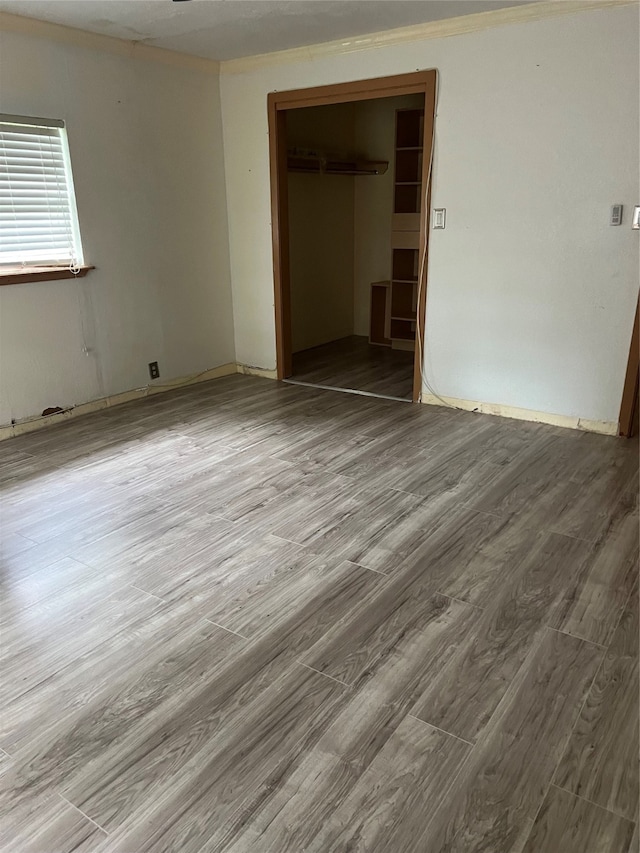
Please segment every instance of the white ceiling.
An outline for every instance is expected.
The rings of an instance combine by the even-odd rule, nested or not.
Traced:
[[[528,0],[193,0],[189,2],[173,2],[169,0],[0,0],[0,10],[42,20],[208,58],[222,60],[319,43],[426,22],[518,5]]]

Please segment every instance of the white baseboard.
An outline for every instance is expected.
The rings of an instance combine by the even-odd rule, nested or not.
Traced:
[[[252,366],[238,363],[236,366],[237,373],[245,375],[271,379],[277,379],[277,369],[269,369]]]
[[[30,418],[8,425],[0,426],[0,441],[58,424],[64,421],[152,395],[230,375],[237,374],[260,377],[274,380],[278,377],[276,370],[257,367],[231,362],[193,376],[179,378],[169,383],[146,386],[77,405],[55,414]],[[515,419],[536,422],[608,435],[618,435],[618,422],[603,421],[553,414],[497,404],[479,402],[444,396],[440,397],[430,394],[423,394],[422,403],[442,406],[443,402],[456,408]]]
[[[596,420],[537,411],[497,404],[480,402],[444,396],[438,397],[431,394],[423,393],[422,402],[429,405],[443,406],[443,402],[453,407],[467,411],[472,411],[509,418],[541,423],[609,435],[618,435],[618,422]]]
[[[154,384],[141,388],[131,390],[73,406],[59,413],[46,416],[38,416],[22,420],[9,425],[0,426],[0,441],[16,436],[52,426],[68,420],[138,399],[161,393],[165,393],[173,389],[203,382],[240,372],[236,363],[232,362],[208,370],[193,376],[181,377],[168,383]]]

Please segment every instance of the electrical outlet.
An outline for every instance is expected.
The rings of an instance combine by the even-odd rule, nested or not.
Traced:
[[[160,377],[159,366],[158,368],[158,363],[159,362],[155,361],[148,364],[149,373],[151,380],[156,379]]]

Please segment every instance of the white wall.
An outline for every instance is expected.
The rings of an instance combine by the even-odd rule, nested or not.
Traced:
[[[387,172],[378,176],[362,176],[355,179],[354,240],[354,334],[368,336],[370,327],[370,304],[371,282],[391,279],[391,224],[394,202],[395,113],[398,108],[423,108],[425,98],[420,95],[410,95],[358,102],[354,108],[354,136],[356,148],[372,160],[386,160],[390,163]]]
[[[0,112],[63,118],[67,126],[85,259],[97,268],[83,279],[0,287],[0,424],[40,413],[45,407],[72,405],[148,384],[147,362],[158,360],[162,381],[191,374],[235,360],[229,267],[222,135],[217,74],[181,68],[7,32],[0,34]],[[87,356],[82,352],[85,344],[94,352]]]
[[[290,235],[290,271],[293,353],[353,334],[354,302],[354,177],[342,175],[308,174],[289,172],[288,176]],[[287,114],[287,146],[331,152],[351,152],[354,142],[354,110],[350,103],[291,110]]]
[[[609,421],[617,420],[638,287],[638,232],[630,231],[628,215],[622,228],[608,227],[609,205],[623,202],[628,212],[638,201],[638,9],[631,6],[590,11],[524,24],[512,24],[465,35],[393,45],[224,74],[221,81],[237,360],[273,369],[275,358],[266,100],[268,92],[433,68],[440,69],[440,82],[433,206],[447,208],[447,229],[431,234],[427,318],[427,367],[430,380],[440,394],[570,416]]]

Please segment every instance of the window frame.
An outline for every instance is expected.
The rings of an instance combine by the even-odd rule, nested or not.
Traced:
[[[79,263],[73,267],[68,263],[40,263],[36,261],[4,265],[0,264],[0,286],[32,282],[59,280],[83,277],[94,267],[85,262],[79,220],[67,129],[64,120],[0,113],[0,124],[42,128],[58,128],[60,135],[65,180],[67,192],[73,244],[79,255]]]

